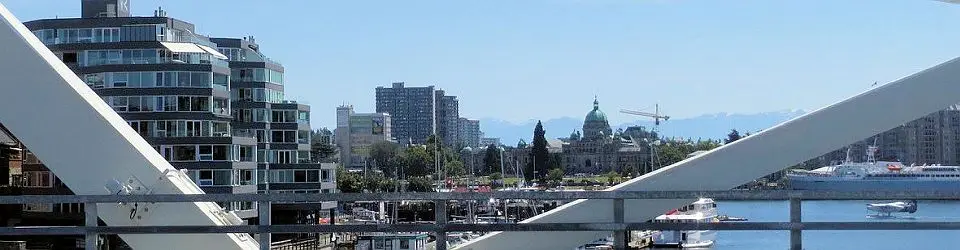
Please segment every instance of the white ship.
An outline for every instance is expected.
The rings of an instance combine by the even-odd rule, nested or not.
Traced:
[[[689,205],[660,216],[653,220],[654,222],[671,223],[712,223],[719,222],[716,203],[712,199],[706,198],[700,198],[699,200]],[[653,235],[654,246],[664,246],[688,248],[698,248],[709,247],[714,244],[716,232],[711,230],[688,230],[686,231],[662,231]]]
[[[960,190],[960,166],[943,166],[939,165],[907,166],[899,162],[875,161],[875,153],[878,147],[870,146],[867,151],[867,162],[851,162],[848,151],[847,161],[839,165],[823,167],[813,170],[792,170],[786,174],[791,189],[798,190],[856,191],[872,190],[881,191],[955,191]]]

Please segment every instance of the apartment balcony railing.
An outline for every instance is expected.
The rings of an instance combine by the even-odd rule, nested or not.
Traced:
[[[87,226],[0,227],[0,235],[87,235],[87,249],[95,249],[98,234],[190,234],[217,233],[260,233],[261,249],[269,249],[270,234],[277,233],[366,232],[433,232],[438,235],[460,231],[613,231],[617,249],[624,249],[626,236],[629,231],[644,230],[782,230],[791,232],[790,243],[791,249],[802,249],[802,230],[960,230],[960,222],[801,222],[801,200],[960,200],[960,192],[896,192],[874,191],[867,192],[793,191],[639,191],[529,192],[512,192],[459,193],[455,192],[439,193],[338,193],[316,194],[211,194],[189,195],[136,195],[126,196],[104,195],[77,195],[0,196],[0,204],[55,203],[85,203],[88,208],[97,203],[140,202],[224,202],[243,201],[258,202],[259,216],[269,217],[272,203],[307,201],[322,202],[425,200],[435,201],[436,222],[432,224],[296,225],[271,225],[268,220],[261,220],[261,225],[202,226],[97,226],[96,209],[86,209]],[[586,223],[465,224],[447,222],[447,202],[453,200],[486,200],[491,199],[557,200],[600,199],[613,201],[613,221],[601,221]],[[790,200],[790,220],[786,222],[740,222],[694,223],[652,222],[628,223],[624,221],[624,199],[688,199],[693,200],[700,197],[708,197],[718,200]],[[447,249],[446,241],[436,241],[436,249]]]

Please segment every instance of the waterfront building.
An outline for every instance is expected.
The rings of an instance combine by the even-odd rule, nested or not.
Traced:
[[[34,20],[24,23],[38,38],[168,161],[177,169],[183,169],[205,193],[301,192],[306,193],[335,193],[335,164],[319,164],[310,158],[309,106],[283,99],[283,65],[264,57],[253,38],[210,38],[197,34],[194,24],[167,16],[166,10],[158,9],[150,16],[132,16],[128,0],[82,0],[82,17]],[[58,189],[57,179],[39,160],[25,152],[21,176],[29,186],[45,194],[67,194],[69,188]],[[304,204],[274,204],[274,223],[310,223],[320,217],[320,212],[337,207],[335,202]],[[252,223],[257,223],[257,206],[250,202],[224,202],[219,205]],[[39,206],[39,210],[61,210],[82,216],[82,204],[52,205]]]

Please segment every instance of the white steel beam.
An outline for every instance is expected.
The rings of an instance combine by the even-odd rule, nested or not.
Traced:
[[[644,191],[670,191],[727,190],[761,177],[864,139],[960,102],[960,61],[955,59],[793,119],[758,133],[612,187],[607,190]],[[570,249],[610,234],[609,232],[496,232],[461,245],[457,249]],[[590,222],[613,222],[612,200],[578,200],[522,222],[527,223]],[[688,204],[694,200],[626,200],[626,222],[643,222],[672,209]]]
[[[102,195],[116,192],[138,194],[198,194],[203,193],[189,178],[177,171],[96,94],[64,64],[0,3],[0,77],[0,121],[34,153],[76,194],[91,195]],[[236,218],[225,215],[220,207],[210,202],[178,203],[100,204],[97,209],[101,220],[112,226],[153,225],[223,225],[238,224]],[[133,249],[259,249],[256,241],[246,234],[180,234],[176,235],[120,235]],[[124,192],[120,187],[130,188]]]

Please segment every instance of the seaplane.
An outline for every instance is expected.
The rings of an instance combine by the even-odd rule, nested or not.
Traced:
[[[871,217],[880,218],[891,218],[893,213],[915,213],[917,210],[917,203],[915,199],[910,201],[901,201],[886,203],[877,203],[867,204],[867,210],[878,212],[874,215],[870,215]]]

